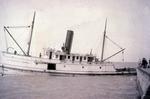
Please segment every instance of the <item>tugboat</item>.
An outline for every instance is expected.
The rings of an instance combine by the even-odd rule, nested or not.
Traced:
[[[106,62],[107,60],[121,52],[125,50],[126,49],[122,48],[117,52],[105,59],[103,57],[104,53],[105,39],[109,37],[106,36],[107,18],[105,22],[105,27],[104,31],[103,40],[102,50],[101,59],[98,58],[91,53],[89,54],[79,54],[71,53],[71,48],[73,40],[74,31],[70,30],[67,31],[67,34],[65,43],[62,47],[60,52],[60,50],[55,50],[51,48],[46,49],[44,54],[40,55],[39,57],[31,56],[30,54],[30,50],[32,38],[33,31],[35,19],[35,12],[34,14],[32,24],[32,25],[26,27],[31,29],[31,33],[27,51],[24,51],[21,47],[17,41],[13,36],[9,30],[9,28],[13,28],[12,27],[4,26],[4,29],[9,35],[16,44],[19,47],[23,54],[20,54],[15,51],[15,49],[13,53],[8,50],[10,48],[7,48],[7,51],[1,51],[0,56],[0,62],[2,67],[10,70],[18,70],[23,71],[40,72],[44,73],[61,74],[79,74],[92,75],[111,74],[127,74],[130,72],[125,70],[120,70],[114,67],[116,66],[111,62]]]

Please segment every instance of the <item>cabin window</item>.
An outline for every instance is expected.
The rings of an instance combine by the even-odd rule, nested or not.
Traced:
[[[84,60],[86,60],[86,57],[84,57]]]
[[[88,57],[88,60],[86,61],[91,62],[93,61],[93,57]]]
[[[82,56],[80,56],[80,62],[82,62]]]
[[[49,59],[52,59],[52,52],[50,52],[49,57]]]
[[[73,62],[75,60],[75,56],[73,56],[72,59]]]
[[[66,58],[66,56],[64,55],[60,55],[60,59],[59,57],[60,60],[65,60]]]
[[[48,63],[47,71],[48,70],[56,70],[56,64],[50,63]]]
[[[76,58],[78,61],[79,57],[79,56],[77,56]]]
[[[70,56],[68,56],[68,59],[70,59]]]
[[[58,55],[56,55],[56,58],[58,58]]]

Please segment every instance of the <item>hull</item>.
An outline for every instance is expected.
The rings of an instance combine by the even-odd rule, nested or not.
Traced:
[[[75,63],[65,61],[61,61],[49,59],[47,58],[31,57],[19,55],[15,55],[10,53],[2,52],[0,57],[1,63],[0,68],[1,66],[1,73],[3,73],[4,69],[8,71],[11,70],[17,71],[38,72],[43,73],[60,74],[71,74],[88,75],[104,75],[102,74],[108,75],[106,74],[111,75],[126,74],[130,74],[127,71],[117,72],[113,64],[111,63],[100,64],[92,63]]]

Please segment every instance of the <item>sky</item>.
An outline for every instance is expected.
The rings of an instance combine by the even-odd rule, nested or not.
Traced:
[[[34,28],[30,55],[38,56],[40,52],[42,52],[43,48],[54,48],[60,50],[65,40],[67,30],[74,30],[74,35],[72,49],[72,53],[81,53],[86,54],[90,52],[92,48],[92,53],[99,57],[100,57],[101,53],[102,42],[105,23],[107,17],[107,36],[117,43],[123,48],[125,48],[124,55],[121,54],[121,53],[109,60],[112,61],[120,61],[124,58],[125,61],[135,62],[144,57],[148,59],[150,58],[150,43],[149,45],[150,30],[149,26],[150,26],[150,0],[41,0],[0,0],[0,14],[1,12],[0,19],[0,45],[1,50],[6,50],[6,47],[12,47],[16,50],[19,50],[17,46],[13,42],[7,33],[5,33],[3,27],[6,26],[22,26],[31,25],[32,20],[34,11],[36,11],[35,26]],[[26,52],[27,50],[27,43],[29,39],[30,30],[25,28],[23,29],[9,29],[9,30],[17,41]],[[104,59],[105,58],[111,55],[120,50],[119,48],[115,46],[108,40],[106,40],[104,55]]]

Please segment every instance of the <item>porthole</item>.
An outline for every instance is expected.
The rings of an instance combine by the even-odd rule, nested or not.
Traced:
[[[100,69],[102,68],[100,67],[99,67]]]
[[[84,68],[84,66],[81,67]]]

